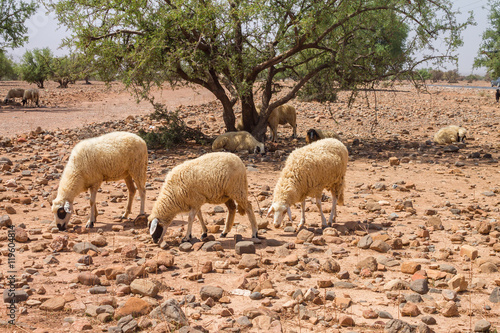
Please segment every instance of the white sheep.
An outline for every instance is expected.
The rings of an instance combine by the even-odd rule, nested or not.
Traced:
[[[285,104],[274,109],[268,119],[267,124],[271,131],[271,141],[277,142],[277,131],[278,125],[284,125],[288,123],[292,126],[293,130],[293,138],[297,137],[296,112],[295,108],[291,105]],[[236,128],[238,130],[243,130],[243,125],[242,118],[239,118]],[[256,106],[257,112],[259,115],[261,111],[261,106]]]
[[[273,202],[268,212],[267,217],[274,211],[274,224],[278,229],[287,210],[291,221],[291,214],[290,205],[301,201],[302,215],[297,231],[305,224],[305,197],[312,197],[316,199],[316,204],[321,214],[323,228],[335,222],[337,201],[342,206],[344,201],[345,174],[347,166],[348,154],[347,148],[338,139],[326,138],[300,148],[293,151],[287,159],[273,193]],[[321,199],[323,188],[331,191],[333,199],[331,214],[327,223],[321,208]]]
[[[218,151],[224,149],[231,152],[246,150],[250,153],[259,153],[264,154],[265,152],[264,144],[256,140],[249,132],[243,131],[239,131],[237,132],[228,132],[221,135],[217,137],[214,141],[212,145],[212,151]]]
[[[28,100],[30,100],[30,104],[32,104],[34,102],[37,107],[39,106],[39,90],[37,89],[28,89],[24,91],[22,102],[22,104],[24,107]]]
[[[15,98],[23,98],[25,90],[20,88],[14,88],[9,90],[4,100],[4,103],[6,103],[10,100],[13,99],[11,100],[15,101]]]
[[[227,219],[221,237],[225,237],[229,233],[233,226],[236,210],[236,203],[240,214],[247,214],[251,225],[253,238],[257,237],[257,224],[251,204],[248,200],[248,185],[245,165],[237,155],[227,152],[216,152],[203,155],[195,159],[186,161],[172,169],[167,175],[151,213],[148,218],[151,236],[156,244],[162,238],[167,228],[178,213],[189,211],[187,231],[183,241],[188,241],[191,237],[192,224],[196,215],[199,219],[203,230],[202,238],[206,237],[206,227],[200,210],[202,205],[206,203],[213,204],[219,204],[224,203],[228,209]]]
[[[124,179],[128,190],[127,208],[122,218],[127,218],[130,213],[134,196],[136,191],[135,182],[141,199],[140,214],[144,214],[145,198],[145,188],[148,156],[147,147],[145,141],[135,134],[124,132],[113,132],[101,136],[84,140],[75,145],[62,174],[58,189],[57,196],[53,201],[52,208],[57,226],[61,230],[65,230],[73,210],[73,202],[75,197],[88,189],[90,193],[90,217],[86,227],[91,228],[95,224],[97,214],[96,201],[96,195],[102,181],[114,181]]]
[[[309,144],[318,140],[326,138],[332,138],[340,140],[340,138],[334,131],[328,130],[312,129],[307,130],[306,139],[307,144]]]
[[[446,144],[450,144],[453,142],[465,142],[467,131],[465,128],[453,125],[451,125],[440,129],[434,136],[434,142],[442,145]]]

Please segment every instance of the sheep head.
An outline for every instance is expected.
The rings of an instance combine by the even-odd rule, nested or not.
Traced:
[[[310,129],[307,131],[306,140],[307,144],[309,144],[313,142],[318,140],[319,139],[319,135],[315,129]]]
[[[260,153],[261,154],[265,154],[265,148],[264,144],[259,142],[254,149],[254,152],[252,153],[256,154]]]
[[[64,200],[58,201],[54,200],[52,206],[52,211],[54,214],[56,224],[59,230],[62,231],[66,230],[66,226],[73,212],[73,203],[72,203],[68,201],[62,201]]]
[[[275,228],[279,228],[283,219],[285,215],[285,212],[287,212],[289,217],[290,221],[292,221],[291,212],[289,205],[277,203],[273,203],[269,209],[267,215],[268,218],[273,211],[274,213],[274,224]]]
[[[457,142],[461,142],[464,143],[466,138],[467,130],[464,128],[461,127],[458,129],[457,140],[458,138]]]
[[[150,234],[153,239],[154,243],[158,243],[163,235],[164,231],[164,229],[160,222],[159,222],[158,218],[153,218],[149,223],[149,230]]]

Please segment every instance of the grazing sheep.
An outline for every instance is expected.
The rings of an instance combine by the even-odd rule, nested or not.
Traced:
[[[274,109],[266,122],[271,130],[271,141],[276,142],[277,138],[277,131],[278,125],[284,125],[288,123],[292,126],[293,130],[293,138],[297,137],[296,128],[297,128],[296,121],[296,111],[294,107],[288,104],[284,104]],[[238,130],[243,130],[243,125],[242,118],[239,118],[236,128]],[[261,106],[257,106],[257,113],[260,114],[261,110]]]
[[[14,89],[10,89],[7,94],[5,100],[4,98],[4,103],[7,103],[11,98],[14,102],[15,100],[15,98],[23,98],[25,90],[20,88],[12,88]]]
[[[434,142],[442,145],[446,144],[450,144],[453,142],[465,142],[467,131],[465,128],[453,125],[451,125],[440,129],[434,136]]]
[[[258,153],[265,154],[264,144],[256,140],[249,132],[243,131],[239,131],[237,132],[231,132],[225,133],[217,137],[214,141],[212,145],[212,150],[217,151],[223,149],[232,152],[246,150],[250,153]]]
[[[309,144],[318,140],[326,138],[332,138],[340,140],[340,138],[335,132],[328,130],[313,129],[309,129],[307,132],[306,139],[307,144]]]
[[[297,202],[301,202],[302,216],[297,231],[305,224],[305,201],[306,197],[314,197],[322,219],[322,226],[325,227],[332,224],[335,220],[336,216],[336,203],[343,205],[344,199],[345,175],[347,166],[348,154],[347,148],[338,139],[326,138],[300,148],[293,151],[287,159],[273,193],[273,202],[268,212],[267,217],[274,211],[274,223],[275,227],[280,227],[285,211],[287,211],[291,221],[291,213],[290,206]],[[322,211],[321,204],[322,191],[326,188],[332,193],[333,200],[331,213],[327,223]]]
[[[130,213],[134,196],[136,191],[135,182],[141,199],[140,214],[144,214],[145,198],[145,189],[148,155],[146,143],[137,135],[126,132],[113,132],[101,136],[84,140],[75,145],[63,172],[59,185],[57,196],[53,201],[52,208],[57,226],[61,231],[66,229],[66,225],[73,211],[73,200],[80,193],[89,190],[91,211],[89,220],[86,227],[91,228],[95,224],[97,214],[96,201],[96,195],[102,181],[114,181],[124,179],[128,190],[127,208],[122,218],[127,218]]]
[[[28,100],[30,100],[30,104],[32,104],[34,102],[37,107],[39,106],[39,90],[37,89],[29,89],[24,91],[22,102],[22,103],[24,107]]]
[[[257,237],[257,225],[254,213],[248,198],[248,186],[245,166],[237,155],[226,152],[215,152],[206,154],[195,159],[187,161],[173,168],[167,175],[159,195],[155,203],[151,214],[148,218],[150,229],[150,233],[154,242],[158,243],[176,215],[181,212],[189,212],[187,231],[183,241],[188,241],[191,237],[192,224],[195,216],[199,217],[203,230],[202,238],[206,237],[206,228],[200,210],[203,203],[218,204],[225,203],[228,209],[227,219],[221,237],[225,237],[232,228],[236,211],[236,201],[239,214],[248,214],[252,230],[252,237]]]

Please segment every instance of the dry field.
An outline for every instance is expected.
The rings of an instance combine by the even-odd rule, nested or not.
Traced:
[[[145,332],[171,332],[186,324],[179,332],[460,332],[497,330],[500,326],[500,193],[500,105],[494,102],[494,89],[471,89],[456,87],[429,87],[425,94],[405,84],[360,95],[352,107],[347,106],[347,94],[340,94],[338,102],[325,104],[291,101],[297,110],[299,139],[291,139],[292,128],[279,126],[277,144],[267,143],[268,152],[262,156],[239,154],[247,168],[250,197],[259,225],[262,241],[249,245],[250,229],[247,217],[237,215],[234,230],[224,239],[218,238],[226,215],[221,206],[205,205],[202,210],[211,232],[205,243],[195,238],[191,244],[178,244],[186,227],[187,213],[176,216],[162,249],[153,243],[141,219],[120,221],[126,200],[125,182],[105,182],[97,197],[99,215],[94,229],[84,229],[90,206],[86,192],[77,198],[69,232],[59,232],[52,223],[50,201],[72,147],[81,139],[116,130],[136,131],[159,125],[148,118],[152,106],[138,102],[117,83],[108,87],[98,82],[88,86],[79,82],[63,90],[50,83],[41,93],[41,108],[34,108],[0,104],[0,288],[8,288],[12,268],[8,267],[9,242],[7,225],[15,225],[15,253],[16,325],[8,325],[9,304],[2,302],[0,313],[1,332],[130,332],[136,329]],[[339,207],[335,227],[322,230],[320,216],[315,205],[307,200],[306,228],[296,234],[293,227],[275,229],[265,214],[283,163],[292,150],[305,144],[304,135],[309,128],[336,129],[350,153],[344,206]],[[171,109],[179,108],[186,122],[213,138],[224,131],[220,106],[208,92],[185,88],[173,91],[165,88],[154,95]],[[189,143],[172,149],[149,152],[146,212],[150,212],[167,171],[183,161],[210,151],[210,147]],[[468,128],[467,142],[453,147],[434,145],[431,141],[436,130],[452,123]],[[0,82],[0,97],[14,86],[29,87],[23,82]],[[301,217],[298,204],[292,209],[295,226]],[[326,191],[323,207],[329,213],[331,199]],[[195,220],[193,235],[199,238],[202,230]],[[139,199],[134,200],[133,219],[139,212]]]

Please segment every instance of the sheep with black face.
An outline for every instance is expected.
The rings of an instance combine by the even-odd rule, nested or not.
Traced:
[[[465,128],[454,125],[451,125],[440,129],[434,136],[434,142],[441,145],[450,144],[454,142],[460,142],[464,143],[466,138],[467,131]]]
[[[141,199],[140,214],[144,214],[145,198],[145,189],[148,155],[146,143],[137,135],[126,132],[113,132],[94,138],[87,139],[80,142],[74,147],[61,177],[56,198],[52,201],[52,208],[57,226],[61,231],[65,230],[73,211],[73,203],[76,196],[89,189],[90,195],[90,217],[86,227],[90,228],[94,226],[97,214],[96,201],[97,192],[102,182],[107,181],[125,180],[129,192],[126,210],[122,217],[127,218],[131,211],[132,204],[136,189],[136,184]]]

